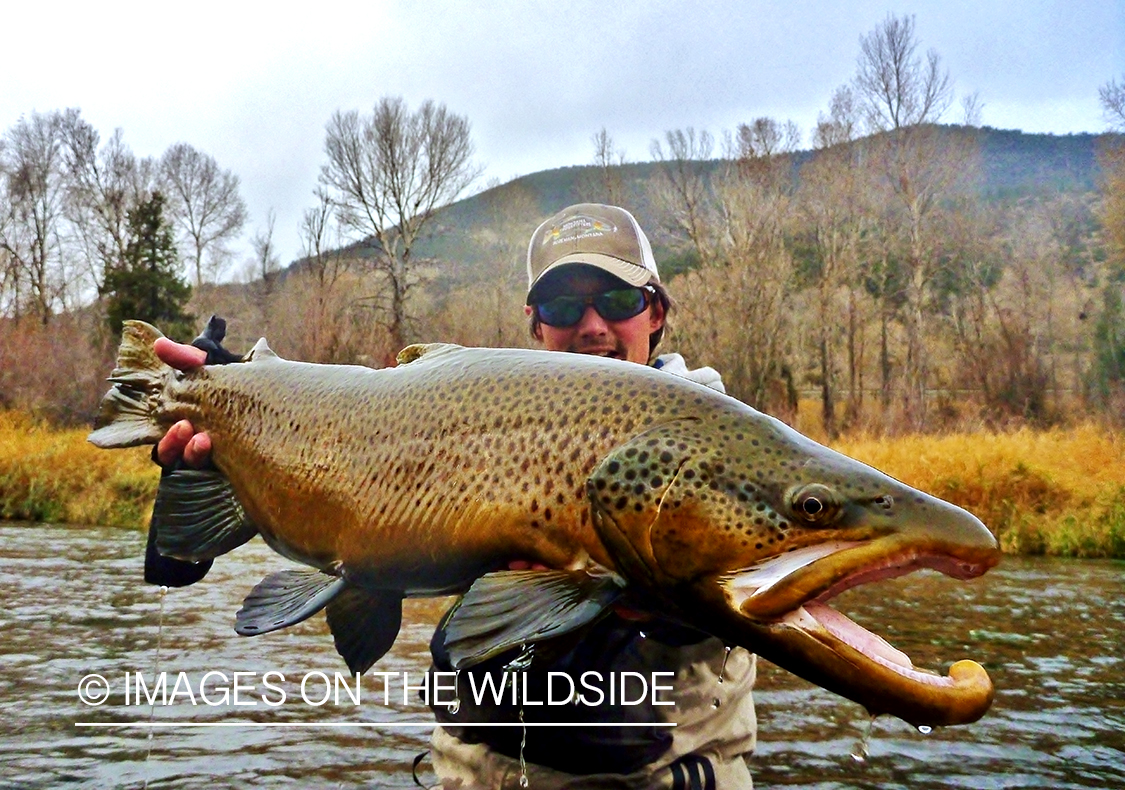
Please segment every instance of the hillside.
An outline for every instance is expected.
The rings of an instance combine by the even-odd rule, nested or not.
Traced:
[[[418,254],[448,264],[442,267],[450,285],[479,278],[483,273],[479,268],[493,252],[478,242],[481,231],[494,227],[499,216],[522,227],[524,239],[529,237],[538,221],[568,204],[596,198],[599,169],[592,166],[572,166],[529,174],[461,200],[443,209],[432,225],[430,235],[418,249]],[[978,130],[982,167],[979,189],[986,201],[1042,197],[1064,192],[1084,193],[1095,189],[1098,181],[1096,154],[1100,134],[1047,135],[984,127]],[[658,260],[668,260],[667,252],[661,245],[647,197],[647,187],[658,165],[652,162],[625,164],[614,169],[625,189],[627,205],[650,232]],[[793,155],[797,167],[813,155],[809,150]],[[705,165],[717,169],[722,163],[715,159]]]

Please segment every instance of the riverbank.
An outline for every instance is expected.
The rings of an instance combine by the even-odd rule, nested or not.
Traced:
[[[862,460],[909,484],[968,509],[982,519],[999,538],[1005,553],[1125,559],[1125,438],[1091,423],[1071,428],[1042,431],[1023,429],[1009,433],[980,433],[871,439],[854,437],[834,443],[837,450]]]
[[[159,480],[159,469],[150,461],[151,447],[142,447],[106,452],[86,442],[87,429],[56,429],[18,412],[0,411],[0,518],[7,519],[101,525],[137,528],[146,527]]]
[[[901,437],[891,439],[852,437],[835,442],[834,447],[916,487],[956,503],[978,515],[997,534],[1006,553],[1125,558],[1125,439],[1090,423],[1070,429]],[[107,452],[86,443],[86,429],[56,430],[19,413],[0,412],[0,518],[104,525],[139,528],[146,527],[159,476],[146,447]]]

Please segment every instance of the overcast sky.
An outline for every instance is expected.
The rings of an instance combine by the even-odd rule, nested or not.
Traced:
[[[366,2],[260,3],[65,3],[42,0],[7,4],[0,12],[0,128],[7,129],[24,114],[77,106],[106,139],[119,126],[136,154],[158,156],[173,142],[187,141],[239,175],[251,218],[237,255],[248,255],[247,237],[264,225],[271,206],[277,213],[275,239],[287,263],[298,251],[297,223],[311,199],[321,163],[325,122],[336,109],[369,111],[380,95],[402,95],[413,108],[428,97],[469,118],[483,176],[479,185],[560,166],[590,163],[593,133],[604,126],[630,162],[649,159],[649,143],[669,129],[691,126],[717,134],[760,116],[794,120],[808,135],[835,88],[853,77],[860,38],[890,14],[914,14],[921,47],[938,51],[959,95],[979,93],[985,125],[1031,132],[1098,132],[1107,128],[1098,103],[1098,86],[1125,77],[1125,0],[941,0],[937,2],[704,0],[656,2]],[[959,121],[955,107],[945,119]]]

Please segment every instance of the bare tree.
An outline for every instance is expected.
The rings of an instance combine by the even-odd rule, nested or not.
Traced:
[[[863,358],[865,321],[861,311],[862,287],[859,274],[860,244],[869,219],[864,210],[866,183],[862,149],[855,144],[858,134],[858,117],[854,93],[849,86],[842,86],[833,94],[828,115],[820,114],[814,136],[814,157],[801,169],[799,199],[804,228],[813,260],[808,276],[816,282],[813,309],[818,376],[821,392],[823,426],[828,437],[835,437],[839,429],[836,411],[838,370],[838,338],[844,338],[847,369],[847,421],[858,420],[862,399]]]
[[[927,322],[927,296],[935,270],[931,233],[932,217],[956,183],[970,172],[969,164],[974,151],[969,137],[953,135],[935,127],[953,98],[950,76],[941,69],[939,56],[931,49],[924,60],[918,56],[913,17],[897,17],[892,14],[878,27],[862,39],[854,88],[870,131],[877,134],[870,144],[881,164],[885,183],[902,215],[904,253],[888,250],[884,257],[905,259],[904,324],[907,338],[904,409],[909,425],[921,429],[925,419],[929,362],[925,341]],[[899,234],[886,236],[889,241],[899,241]],[[888,397],[885,381],[884,398]]]
[[[1125,272],[1125,144],[1120,139],[1107,135],[1097,155],[1102,172],[1102,196],[1101,216],[1113,258],[1121,269]],[[1122,83],[1112,80],[1098,90],[1105,117],[1114,131],[1125,132],[1125,78]]]
[[[1125,131],[1125,77],[1120,85],[1115,78],[1099,88],[1099,97],[1105,118],[1112,128],[1118,131]]]
[[[711,162],[712,137],[707,133],[697,134],[692,130],[667,132],[664,144],[654,142],[651,150],[659,166],[653,180],[653,203],[674,249],[686,247],[699,264],[675,280],[680,309],[690,320],[673,328],[678,342],[692,358],[721,369],[729,392],[748,403],[791,418],[791,372],[784,363],[789,336],[786,294],[791,283],[792,261],[785,242],[791,219],[791,168],[786,145],[800,134],[790,136],[790,125],[761,118],[726,137],[725,158]]]
[[[176,143],[165,152],[160,163],[161,174],[170,203],[169,208],[175,224],[190,251],[185,257],[193,271],[196,288],[201,287],[205,276],[216,276],[230,254],[225,245],[239,234],[247,219],[246,206],[239,193],[239,177],[228,170],[222,170],[214,158],[185,143]]]
[[[973,92],[962,97],[961,101],[962,113],[962,124],[969,127],[980,127],[982,123],[984,103],[981,101],[979,92]]]
[[[65,192],[65,170],[62,113],[56,111],[48,114],[33,113],[19,120],[6,134],[0,162],[3,198],[0,202],[5,215],[0,224],[0,249],[6,254],[5,279],[11,295],[8,299],[13,315],[18,317],[26,304],[45,326],[56,310],[62,306],[67,284],[62,253]]]
[[[258,284],[260,298],[263,302],[269,298],[281,269],[281,263],[273,239],[276,220],[276,211],[271,207],[268,212],[266,225],[265,229],[258,229],[251,240],[251,246],[254,257],[255,273]]]
[[[476,235],[482,246],[488,250],[489,265],[477,282],[470,285],[459,297],[459,303],[451,312],[457,318],[449,323],[448,331],[460,335],[458,342],[474,345],[488,345],[498,347],[527,345],[529,338],[522,308],[527,287],[526,262],[528,240],[542,212],[534,192],[522,184],[510,184],[490,193],[484,207],[484,221]]]
[[[342,299],[337,285],[350,269],[353,259],[342,247],[331,201],[323,190],[316,189],[317,205],[304,211],[300,229],[303,256],[299,276],[309,284],[303,291],[302,324],[305,330],[301,333],[299,346],[302,360],[327,363],[350,361],[353,351],[347,342],[348,312],[346,300]]]
[[[929,50],[924,61],[916,53],[918,45],[914,30],[914,16],[898,17],[891,14],[872,32],[860,39],[861,52],[855,83],[866,108],[869,126],[875,130],[891,130],[938,121],[952,100],[952,85],[948,73],[941,70],[939,57],[935,51]]]
[[[152,158],[137,159],[125,144],[122,131],[118,128],[99,150],[100,136],[94,128],[75,114],[66,116],[63,128],[68,185],[66,207],[66,214],[73,230],[74,239],[86,265],[86,276],[100,292],[105,273],[123,260],[128,242],[128,211],[150,197],[156,186],[156,163]]]
[[[587,202],[599,202],[618,205],[625,201],[625,186],[621,168],[626,162],[624,150],[617,148],[613,139],[609,134],[607,128],[603,127],[590,138],[594,148],[593,164],[595,169],[593,177],[583,178],[579,184],[579,192]]]
[[[665,229],[676,241],[686,242],[692,247],[700,262],[705,264],[715,258],[718,241],[712,236],[716,226],[715,218],[708,215],[714,208],[706,163],[713,158],[714,138],[705,130],[698,133],[690,126],[686,130],[671,130],[665,133],[665,145],[655,139],[651,145],[651,155],[659,165],[650,186],[654,204],[666,216]]]
[[[251,241],[251,246],[253,251],[257,277],[268,284],[275,279],[281,268],[280,261],[273,240],[276,218],[276,211],[271,207],[267,216],[267,224],[265,229],[256,231]]]
[[[381,301],[390,340],[396,350],[405,344],[410,333],[407,297],[418,282],[414,247],[435,210],[455,200],[479,175],[480,169],[470,161],[473,151],[468,120],[447,110],[445,106],[427,100],[413,113],[401,97],[382,97],[369,117],[355,111],[334,113],[327,126],[325,148],[328,159],[321,172],[320,181],[335,206],[341,224],[373,248],[373,266],[386,280],[390,298]]]

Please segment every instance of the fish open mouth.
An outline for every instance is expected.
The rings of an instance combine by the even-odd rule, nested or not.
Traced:
[[[875,547],[868,543],[840,541],[802,548],[765,561],[723,580],[730,605],[766,631],[760,653],[799,675],[864,705],[872,714],[889,713],[914,724],[931,726],[968,723],[981,717],[991,703],[993,688],[985,670],[972,660],[954,662],[946,676],[914,665],[907,654],[831,607],[826,602],[847,589],[929,568],[963,580],[979,576],[995,564],[995,556],[980,560],[960,558],[942,552],[922,553],[912,549],[889,553],[882,547],[877,558],[870,557]]]

